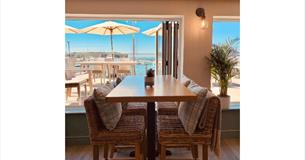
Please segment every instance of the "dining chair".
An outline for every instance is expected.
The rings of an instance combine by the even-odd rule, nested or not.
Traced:
[[[145,131],[147,128],[147,118],[146,103],[136,102],[130,102],[128,103],[124,103],[122,104],[123,110],[124,113],[130,115],[140,115],[144,116],[144,125]],[[114,153],[118,151],[119,150],[128,149],[133,148],[133,146],[123,145],[114,145],[111,147],[110,154],[110,158],[113,158]],[[130,155],[132,157],[134,156],[134,152],[131,152]],[[145,148],[142,147],[143,150],[144,148],[143,154],[145,154]],[[145,137],[147,136],[144,136],[144,140],[145,142]]]
[[[190,135],[185,130],[183,125],[181,121],[177,115],[158,115],[158,139],[160,150],[160,160],[166,160],[166,148],[181,146],[190,146],[192,149],[192,154],[194,159],[198,159],[198,145],[202,145],[202,160],[208,160],[208,145],[214,145],[213,143],[216,137],[214,133],[219,132],[214,129],[217,118],[216,117],[220,110],[220,101],[217,96],[212,96],[207,99],[206,108],[205,112],[201,114],[200,119],[202,127],[199,127],[199,122],[194,133]]]
[[[108,146],[112,146],[116,144],[133,145],[135,148],[135,160],[141,160],[141,147],[143,142],[144,136],[144,116],[138,115],[134,115],[133,111],[124,111],[118,123],[114,129],[110,131],[110,130],[106,129],[98,113],[98,109],[93,97],[91,96],[84,101],[85,106],[86,114],[88,122],[90,139],[90,142],[93,147],[93,160],[99,160],[99,146],[104,144],[104,158],[108,160]]]

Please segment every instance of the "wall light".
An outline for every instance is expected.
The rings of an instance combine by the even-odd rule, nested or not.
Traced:
[[[203,8],[197,8],[196,11],[196,15],[201,18],[201,28],[204,29],[208,28],[208,21],[206,20],[205,11]]]

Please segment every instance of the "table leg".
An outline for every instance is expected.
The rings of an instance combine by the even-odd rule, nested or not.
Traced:
[[[155,140],[156,136],[155,138],[156,120],[155,103],[156,102],[147,102],[147,117],[148,121],[147,128],[147,154],[148,160],[155,160]]]

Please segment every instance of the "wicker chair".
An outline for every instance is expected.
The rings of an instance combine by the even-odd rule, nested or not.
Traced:
[[[125,114],[134,115],[140,115],[144,116],[145,126],[145,130],[147,127],[147,118],[146,103],[136,102],[131,102],[127,103],[124,103],[121,105],[126,107],[123,107],[123,111]],[[133,148],[133,146],[119,145],[114,145],[111,147],[110,158],[113,158],[114,152],[116,152],[121,149],[128,149]],[[130,155],[131,157],[134,156],[134,152],[131,152]],[[146,153],[145,151],[144,153]]]
[[[158,115],[158,129],[159,133],[158,137],[160,150],[160,160],[165,160],[166,156],[166,147],[169,147],[186,146],[191,144],[193,158],[196,159],[198,158],[198,145],[202,145],[202,152],[203,160],[208,160],[208,147],[211,143],[212,136],[213,130],[213,126],[215,119],[216,114],[218,109],[220,109],[220,103],[219,99],[215,96],[208,98],[207,108],[208,107],[206,120],[204,124],[204,128],[202,129],[197,128],[195,132],[191,135],[185,132],[184,128],[179,118],[175,115]]]
[[[178,115],[178,110],[179,102],[157,102],[158,110],[158,115]]]
[[[135,160],[141,160],[141,147],[143,142],[144,136],[144,117],[140,115],[136,115],[132,112],[127,111],[123,111],[122,116],[115,129],[111,131],[107,130],[103,124],[101,119],[98,113],[98,109],[92,97],[87,98],[84,103],[85,104],[86,114],[88,122],[90,138],[90,141],[93,146],[93,160],[99,160],[99,145],[104,145],[104,158],[108,160],[108,145],[118,144],[135,145]]]

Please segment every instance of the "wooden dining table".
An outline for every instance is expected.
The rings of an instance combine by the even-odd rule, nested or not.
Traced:
[[[196,99],[196,95],[187,89],[180,81],[169,75],[159,75],[154,77],[154,85],[151,87],[144,85],[144,76],[128,76],[116,87],[106,96],[106,101],[111,102],[147,102],[147,135],[148,139],[147,148],[147,154],[148,160],[154,160],[156,153],[155,147],[156,129],[156,113],[155,102],[182,101],[191,101]]]

